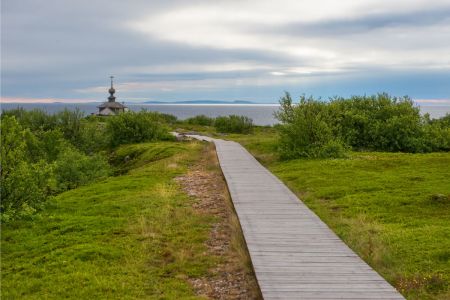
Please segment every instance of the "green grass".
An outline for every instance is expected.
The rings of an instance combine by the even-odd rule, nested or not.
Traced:
[[[196,298],[186,278],[204,275],[212,264],[217,263],[217,258],[204,255],[206,249],[204,243],[207,238],[214,217],[196,214],[191,207],[192,200],[180,191],[172,179],[186,171],[188,165],[198,158],[202,146],[197,143],[184,144],[174,143],[151,143],[123,147],[117,151],[115,161],[129,173],[61,194],[51,200],[45,209],[32,220],[22,220],[2,225],[2,299],[107,299],[183,299]],[[127,162],[120,161],[128,156]]]
[[[410,154],[397,153],[353,152],[348,159],[303,159],[287,161],[280,161],[276,154],[276,135],[274,130],[261,128],[251,135],[230,135],[225,138],[240,142],[284,182],[344,240],[354,250],[367,262],[409,299],[450,299],[449,287],[450,283],[450,153]]]

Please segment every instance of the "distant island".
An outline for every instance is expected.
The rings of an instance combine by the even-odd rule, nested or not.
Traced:
[[[229,101],[213,100],[191,100],[187,101],[146,101],[141,103],[148,104],[259,104],[251,101],[239,100]]]

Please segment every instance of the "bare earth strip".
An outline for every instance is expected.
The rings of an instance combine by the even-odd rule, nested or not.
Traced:
[[[399,293],[345,244],[307,207],[277,178],[262,165],[238,143],[199,136],[190,136],[194,138],[215,142],[221,168],[226,180],[230,194],[242,228],[256,276],[264,299],[404,299]]]
[[[182,186],[186,193],[197,200],[194,207],[198,213],[214,216],[215,218],[207,244],[209,255],[219,256],[219,264],[211,269],[207,277],[189,279],[198,295],[205,296],[212,299],[261,299],[260,294],[239,224],[231,203],[225,182],[220,170],[214,148],[212,144],[203,151],[201,160],[196,165],[192,166],[186,175],[177,178],[178,183]]]

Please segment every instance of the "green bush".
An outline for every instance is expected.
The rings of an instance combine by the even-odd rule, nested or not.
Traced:
[[[97,121],[99,120],[89,118],[89,119],[81,121],[81,127],[79,137],[77,144],[77,148],[85,153],[90,155],[102,151],[107,150],[109,143],[109,137],[106,126],[106,123]]]
[[[209,117],[205,115],[197,115],[197,116],[186,119],[185,122],[191,125],[209,126],[213,126],[214,124],[214,118]]]
[[[429,116],[425,116],[424,135],[424,144],[426,148],[430,151],[450,151],[450,114],[446,114],[444,117],[430,120]]]
[[[437,120],[428,124],[424,125],[424,133],[423,146],[427,152],[436,151],[450,151],[450,124],[448,123],[444,119],[443,123]]]
[[[160,115],[158,113],[142,111],[140,112],[128,112],[107,118],[107,130],[109,137],[109,144],[111,147],[115,147],[119,145],[160,140],[169,140],[174,138],[169,134],[169,129],[165,123],[161,121]]]
[[[33,135],[28,129],[23,129],[14,116],[9,116],[2,116],[0,130],[1,128],[1,152],[0,165],[1,179],[0,183],[1,205],[2,220],[7,220],[18,216],[25,213],[33,213],[54,189],[54,183],[51,166],[41,159],[35,163],[31,162],[27,148],[27,138]]]
[[[220,116],[215,119],[214,125],[217,131],[223,133],[248,133],[252,132],[253,128],[253,122],[251,118],[244,116],[231,115],[227,116]]]
[[[23,128],[27,128],[34,132],[35,131],[42,130],[46,131],[47,130],[55,129],[57,125],[57,119],[55,115],[51,115],[40,109],[26,110],[21,107],[17,107],[19,108],[3,111],[2,114],[2,118],[9,116],[14,116],[17,121]]]
[[[95,181],[96,180],[106,177],[112,172],[106,158],[102,155],[98,154],[90,156],[84,154],[75,149],[69,148],[60,154],[55,162],[55,173],[58,191],[62,191],[75,188]]]
[[[317,157],[341,157],[345,156],[346,148],[342,142],[336,138],[330,125],[331,121],[329,112],[329,108],[326,103],[302,96],[299,104],[294,106],[290,96],[287,92],[284,97],[280,99],[281,109],[276,113],[276,117],[281,121],[282,125],[278,127],[280,134],[280,158],[287,159],[302,157],[316,158]]]
[[[275,115],[282,124],[278,126],[280,134],[280,147],[281,156],[285,158],[306,157],[340,157],[345,156],[345,149],[362,150],[400,152],[417,152],[446,151],[450,150],[450,129],[448,116],[438,120],[431,120],[426,116],[421,116],[419,110],[409,97],[396,98],[384,93],[371,96],[355,96],[348,99],[340,98],[335,98],[327,102],[319,101],[311,97],[301,96],[299,104],[294,105],[290,96],[288,93],[280,100],[281,108]]]
[[[417,152],[421,152],[422,126],[422,118],[418,109],[409,97],[392,97],[385,93],[369,96],[354,96],[349,99],[337,98],[333,99],[326,105],[330,107],[331,125],[334,129],[335,134],[341,137],[344,141],[355,149],[370,150]]]
[[[1,218],[7,220],[26,215],[35,212],[47,198],[55,189],[55,183],[53,179],[52,167],[44,161],[40,161],[40,162],[32,164],[24,162],[20,162],[10,174],[6,178],[2,178],[1,189],[2,198],[1,205],[1,211],[6,215]]]
[[[178,122],[178,118],[176,116],[169,114],[162,113],[158,113],[159,117],[160,117],[161,121],[171,125],[176,124]]]
[[[341,141],[336,139],[330,139],[323,145],[317,149],[317,153],[316,157],[322,158],[343,158],[348,156],[349,149],[350,148]],[[312,157],[315,157],[313,154]]]
[[[48,127],[39,125],[34,127],[34,131],[21,125],[16,119],[15,114],[6,114],[1,116],[1,151],[0,164],[1,180],[0,184],[1,202],[1,217],[3,221],[21,217],[34,213],[51,194],[86,184],[98,178],[104,177],[110,174],[110,168],[105,157],[99,154],[89,156],[78,150],[67,140],[59,127]],[[86,134],[87,130],[81,125],[80,132]],[[95,137],[89,142],[94,144],[99,142]],[[93,133],[87,135],[86,140],[93,137]],[[31,124],[27,120],[24,124]],[[70,124],[68,127],[73,128]],[[31,115],[35,115],[34,111]]]
[[[35,161],[36,159],[39,160],[43,159],[50,163],[56,160],[59,154],[64,151],[68,148],[73,147],[70,142],[65,139],[62,132],[58,128],[53,130],[43,131],[38,131],[31,135],[27,139],[27,149],[30,154],[30,158]]]
[[[29,129],[33,132],[40,131],[45,131],[59,129],[63,134],[66,139],[72,142],[76,142],[79,136],[81,128],[81,120],[83,119],[84,113],[77,109],[73,110],[65,109],[54,114],[49,114],[41,109],[35,109],[28,111],[21,108],[4,111],[2,113],[2,117],[10,116],[14,116],[21,126]]]

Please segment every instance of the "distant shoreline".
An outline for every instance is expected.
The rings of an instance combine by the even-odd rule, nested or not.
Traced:
[[[187,103],[179,102],[181,103],[171,102],[166,103],[162,102],[128,102],[116,101],[128,105],[163,105],[167,106],[171,105],[180,106],[279,106],[279,103],[236,103],[232,102],[228,103]],[[3,100],[0,104],[15,105],[27,104],[42,105],[60,104],[63,105],[92,105],[104,103],[105,102],[3,102]],[[422,107],[450,107],[450,104],[444,103],[422,103],[414,102],[417,106]],[[295,101],[294,104],[298,104]]]
[[[168,106],[172,105],[181,106],[279,106],[279,103],[172,103],[166,103],[160,102],[156,103],[140,102],[126,102],[116,101],[128,105],[163,105]],[[27,105],[31,104],[38,105],[50,105],[54,104],[61,105],[98,105],[104,102],[2,102],[2,104],[15,105],[27,104]]]
[[[167,114],[171,114],[182,120],[199,115],[205,115],[209,117],[214,117],[228,115],[243,115],[253,119],[255,125],[272,125],[278,123],[273,114],[280,108],[279,104],[271,103],[253,103],[249,104],[235,103],[160,103],[156,104],[134,103],[125,102],[131,111],[138,111],[145,109]],[[55,113],[67,109],[71,110],[78,109],[87,115],[99,112],[97,107],[102,102],[70,102],[40,102],[24,103],[26,102],[6,103],[2,103],[0,113],[4,110],[14,109],[21,107],[26,110],[37,109],[42,109],[50,113]],[[431,118],[439,118],[444,116],[450,112],[450,105],[438,105],[434,104],[420,105],[416,102],[421,114],[429,113]]]

